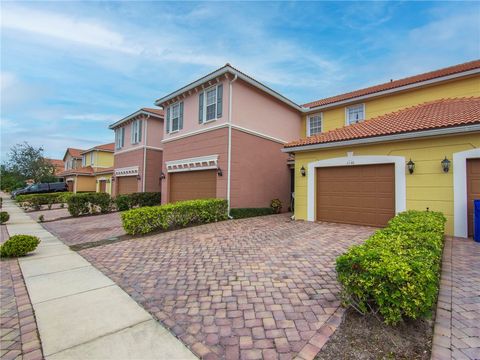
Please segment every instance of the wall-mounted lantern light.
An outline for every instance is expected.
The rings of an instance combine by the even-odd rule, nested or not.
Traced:
[[[303,165],[300,170],[301,175],[304,177],[306,176],[306,170]]]
[[[160,179],[162,180],[166,178],[165,174],[163,173],[165,172],[161,172]]]
[[[217,171],[217,175],[221,177],[222,175],[223,177],[223,173],[220,167],[219,169],[218,167]]]
[[[137,180],[141,180],[141,176],[139,175],[137,175]]]
[[[407,162],[407,167],[410,174],[413,174],[415,166],[415,163],[410,159],[408,163]]]
[[[111,179],[112,183],[115,182],[115,177],[112,177]]]
[[[450,163],[450,159],[449,161],[445,155],[445,159],[441,161],[441,165],[443,170],[445,173],[449,172],[451,161]]]

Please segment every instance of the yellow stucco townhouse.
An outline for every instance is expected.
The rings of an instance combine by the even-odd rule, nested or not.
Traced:
[[[78,150],[77,158],[81,157],[81,166],[71,167],[57,175],[64,178],[68,185],[70,191],[75,192],[105,192],[111,194],[112,186],[113,164],[114,142],[93,147],[87,150]],[[71,149],[67,149],[66,158],[69,153]]]
[[[409,209],[440,211],[447,217],[447,234],[463,237],[472,236],[473,198],[480,198],[480,60],[458,65],[319,100],[303,105],[306,109],[303,124],[304,138],[286,144],[283,151],[295,155],[295,218],[313,221],[324,221],[375,226],[382,226],[397,213]]]

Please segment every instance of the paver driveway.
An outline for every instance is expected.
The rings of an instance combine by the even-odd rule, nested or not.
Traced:
[[[317,332],[339,307],[339,289],[334,268],[334,258],[351,245],[362,242],[373,232],[374,228],[346,225],[290,221],[287,214],[215,223],[116,243],[80,251],[83,256],[112,279],[169,328],[198,355],[205,358],[250,359],[291,358],[299,353],[306,358],[313,358],[322,338],[331,334],[331,330]]]

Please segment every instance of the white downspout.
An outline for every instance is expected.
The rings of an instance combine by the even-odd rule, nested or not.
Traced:
[[[142,192],[145,192],[146,184],[146,175],[145,177],[146,171],[146,159],[147,135],[148,119],[151,117],[148,114],[145,120],[144,133],[144,140],[143,138],[144,144],[144,148],[143,165],[142,184]]]
[[[231,128],[232,120],[232,100],[233,88],[232,84],[237,80],[238,76],[236,73],[234,77],[229,83],[229,104],[228,127],[228,148],[227,179],[227,194],[228,214],[229,218],[233,218],[230,215],[230,204],[231,182],[231,152],[232,126]]]

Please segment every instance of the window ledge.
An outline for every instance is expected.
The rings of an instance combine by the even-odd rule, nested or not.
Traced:
[[[206,121],[202,122],[203,125],[213,122],[217,121],[217,118],[214,119],[213,119]]]

